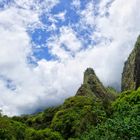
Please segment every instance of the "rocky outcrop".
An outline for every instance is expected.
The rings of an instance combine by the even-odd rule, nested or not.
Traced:
[[[131,90],[136,90],[140,85],[140,36],[139,36],[136,43],[134,48],[132,52],[129,56],[127,61],[125,63],[122,75],[122,91]]]
[[[87,68],[87,69],[84,73],[84,78],[83,83],[79,89],[78,90],[76,94],[76,96],[94,96],[100,98],[104,98],[108,96],[107,94],[107,90],[106,89],[100,81],[96,75],[93,69],[91,68]]]

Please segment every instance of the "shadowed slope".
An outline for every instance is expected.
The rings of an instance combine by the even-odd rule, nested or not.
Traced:
[[[122,75],[122,91],[129,90],[136,90],[140,85],[140,36],[139,36],[136,43],[134,48],[132,52],[129,56],[127,61],[125,63]]]

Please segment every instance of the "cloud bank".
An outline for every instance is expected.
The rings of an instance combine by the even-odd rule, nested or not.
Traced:
[[[140,30],[139,22],[140,18],[139,8],[140,2],[139,0],[128,0],[126,3],[121,0],[103,0],[99,2],[91,0],[83,4],[81,0],[71,0],[69,4],[70,10],[66,5],[66,9],[60,11],[56,11],[57,7],[61,8],[66,3],[62,0],[45,0],[41,2],[40,0],[30,0],[32,1],[24,0],[8,1],[2,0],[0,4],[0,53],[0,107],[3,111],[3,113],[11,116],[34,112],[45,107],[56,105],[62,103],[64,99],[70,96],[73,96],[82,82],[83,74],[84,70],[88,67],[92,67],[105,86],[113,86],[119,89],[120,85],[121,75],[124,62],[127,58],[133,47]],[[33,36],[36,32],[38,29],[37,36]],[[43,51],[43,56],[39,50]]]

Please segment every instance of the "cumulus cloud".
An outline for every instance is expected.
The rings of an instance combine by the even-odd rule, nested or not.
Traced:
[[[40,97],[44,95],[46,89],[39,82],[39,78],[36,73],[33,66],[32,65],[28,63],[28,57],[32,57],[32,51],[31,40],[27,32],[27,30],[32,24],[32,29],[35,23],[37,26],[41,26],[40,24],[39,16],[41,9],[36,8],[34,11],[29,8],[33,1],[29,3],[27,2],[29,1],[16,1],[16,5],[15,3],[11,5],[11,6],[7,8],[7,7],[0,12],[0,33],[1,31],[0,38],[1,38],[0,45],[0,69],[1,67],[0,74],[0,87],[1,93],[0,106],[4,113],[8,114],[9,115],[20,114],[28,112],[28,113],[43,105],[40,102],[42,101]],[[46,5],[49,11],[49,6],[51,7],[52,3],[51,1],[50,5]],[[58,2],[54,1],[53,5]]]
[[[82,46],[82,44],[80,40],[76,37],[76,35],[75,31],[71,30],[73,29],[69,27],[62,27],[60,30],[60,35],[54,36],[50,39],[48,43],[48,47],[50,48],[51,54],[56,55],[62,62],[62,60],[66,61],[66,59],[68,60],[70,58],[78,52]]]
[[[1,90],[0,107],[6,115],[17,115],[27,113],[32,113],[39,109],[50,106],[59,104],[63,102],[66,97],[73,96],[82,82],[83,74],[84,70],[88,67],[93,67],[101,80],[105,86],[113,86],[119,90],[120,86],[121,74],[124,62],[133,48],[134,44],[139,33],[140,28],[139,24],[140,18],[140,14],[138,12],[140,1],[136,0],[129,0],[126,2],[122,2],[122,0],[103,0],[97,3],[91,0],[85,4],[85,8],[80,9],[82,1],[78,0],[73,0],[71,4],[80,18],[75,24],[69,23],[60,27],[55,24],[60,20],[63,21],[67,20],[67,13],[66,8],[64,11],[54,15],[50,12],[53,7],[61,2],[57,0],[45,0],[41,2],[38,0],[18,0],[10,4],[0,11],[0,50],[0,92]],[[54,31],[59,27],[59,32],[53,32],[43,47],[47,48],[49,53],[56,59],[48,60],[44,58],[39,60],[33,55],[34,49],[32,46],[32,39],[27,30],[33,30],[36,28],[40,28]],[[46,13],[50,19],[52,23],[49,27],[42,22],[40,18],[42,13]],[[28,59],[33,59],[36,64],[30,63]],[[86,45],[82,42],[89,42]],[[86,32],[81,32],[86,30]]]

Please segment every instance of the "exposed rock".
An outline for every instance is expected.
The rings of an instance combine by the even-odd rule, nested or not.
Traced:
[[[100,81],[96,75],[93,69],[91,68],[87,68],[87,69],[84,74],[84,78],[83,83],[79,89],[78,90],[76,94],[76,96],[94,96],[100,98],[104,98],[108,96],[107,94],[107,90],[106,89]]]
[[[139,36],[136,43],[134,48],[132,52],[129,56],[127,61],[125,63],[122,75],[122,91],[131,90],[136,90],[140,85],[140,36]]]

